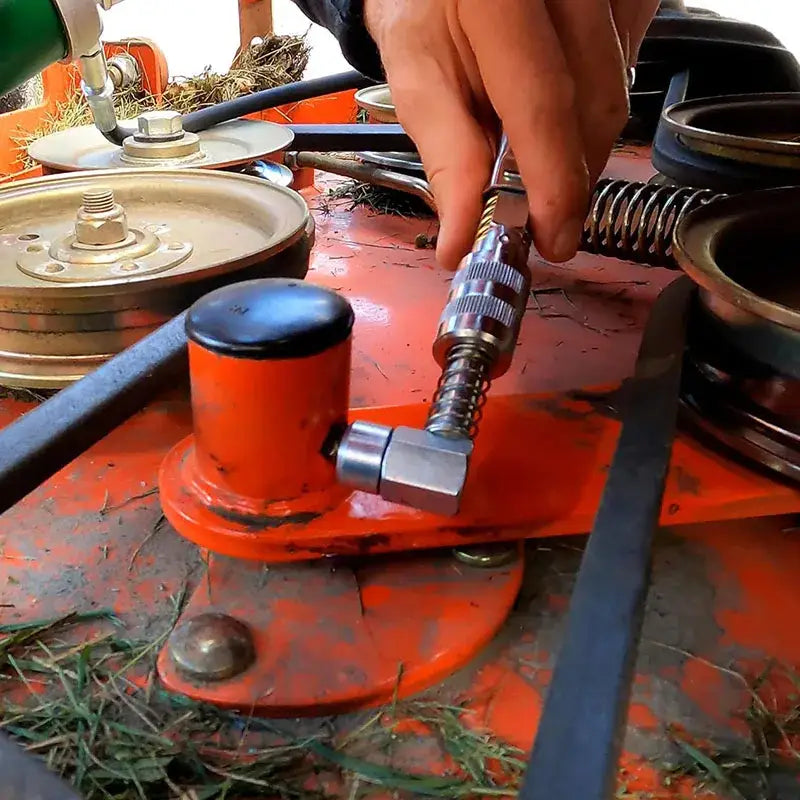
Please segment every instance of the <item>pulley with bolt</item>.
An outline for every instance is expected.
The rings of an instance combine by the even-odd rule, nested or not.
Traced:
[[[123,145],[121,157],[122,161],[134,165],[146,165],[154,160],[163,161],[178,161],[183,164],[205,160],[206,156],[201,150],[200,137],[196,134],[184,131],[181,113],[169,110],[157,110],[143,113],[138,118],[138,132],[126,139]]]
[[[111,143],[92,125],[73,128],[48,135],[31,143],[28,149],[29,156],[51,172],[139,167],[158,168],[190,168],[221,169],[253,162],[290,147],[294,135],[288,126],[257,120],[241,119],[219,125],[198,134],[184,131],[179,112],[164,109],[144,112],[136,119],[137,131],[123,142],[122,149]]]
[[[18,268],[32,277],[61,282],[94,282],[112,280],[134,275],[147,275],[166,270],[179,264],[191,255],[193,247],[190,242],[161,238],[152,228],[139,230],[130,227],[125,210],[115,199],[113,190],[102,187],[92,187],[84,190],[81,207],[77,212],[73,232],[52,242],[37,240],[24,245],[17,260]]]
[[[166,170],[152,169],[75,173],[17,182],[0,189],[0,385],[52,388],[72,382],[185,309],[200,296],[229,281],[253,277],[305,276],[313,228],[305,201],[298,194],[257,178],[208,170]]]

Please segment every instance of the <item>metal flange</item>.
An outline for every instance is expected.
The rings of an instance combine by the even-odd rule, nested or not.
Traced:
[[[55,133],[31,143],[28,149],[29,156],[51,172],[62,172],[142,167],[157,169],[172,168],[191,168],[218,169],[252,162],[287,148],[293,140],[293,132],[286,126],[263,121],[241,119],[219,125],[198,134],[185,133],[172,138],[147,135],[148,125],[139,123],[139,133],[127,140],[122,148],[113,145],[93,126],[82,126]],[[170,112],[149,112],[159,114]]]
[[[262,277],[304,277],[314,228],[305,201],[293,191],[258,178],[221,171],[147,169],[64,174],[15,183],[0,192],[0,385],[58,388],[77,379],[157,327],[209,291],[234,280]]]
[[[773,94],[739,95],[729,97],[696,99],[679,103],[665,110],[663,120],[668,129],[693,151],[739,163],[794,170],[800,170],[800,96],[796,93],[773,93]]]
[[[800,199],[800,187],[787,187],[746,193],[719,199],[695,210],[683,219],[676,230],[673,249],[677,263],[699,287],[699,311],[717,335],[755,362],[766,365],[784,376],[800,379],[800,287],[795,268],[795,256],[800,242],[795,225]]]

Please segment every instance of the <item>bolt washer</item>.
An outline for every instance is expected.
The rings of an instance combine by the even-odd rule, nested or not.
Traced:
[[[519,552],[519,546],[512,543],[501,543],[499,544],[487,544],[471,547],[461,547],[454,550],[454,557],[461,563],[469,566],[484,569],[495,569],[507,566],[517,560]]]
[[[191,255],[193,248],[190,242],[163,241],[151,231],[131,230],[127,242],[122,246],[95,247],[90,251],[76,247],[76,237],[72,235],[51,244],[45,240],[25,245],[16,261],[20,270],[31,277],[61,283],[93,283],[118,280],[126,277],[152,275],[169,269],[182,263]]]

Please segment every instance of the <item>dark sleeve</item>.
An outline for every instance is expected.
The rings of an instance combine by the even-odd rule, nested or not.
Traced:
[[[344,56],[353,67],[364,74],[378,80],[383,80],[383,71],[377,47],[365,27],[363,16],[363,0],[293,0],[298,7],[314,22],[328,29],[338,40]]]

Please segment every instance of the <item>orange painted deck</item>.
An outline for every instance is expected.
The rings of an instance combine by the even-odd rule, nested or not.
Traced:
[[[469,667],[436,689],[439,698],[471,699],[482,722],[504,739],[529,747],[555,657],[584,538],[578,535],[588,530],[618,427],[607,401],[577,393],[618,384],[630,374],[650,303],[673,274],[581,255],[567,266],[535,265],[535,300],[531,303],[512,371],[492,388],[497,409],[519,405],[518,395],[537,397],[504,420],[539,418],[541,435],[516,436],[513,426],[487,423],[480,443],[486,470],[501,463],[502,494],[483,497],[474,522],[490,528],[492,518],[503,518],[524,536],[548,536],[529,543],[522,593],[508,622]],[[800,670],[800,637],[795,633],[800,612],[800,535],[788,513],[800,510],[799,493],[682,437],[677,445],[654,559],[655,567],[626,745],[625,790],[653,792],[656,797],[694,797],[692,785],[667,788],[646,759],[664,751],[666,728],[677,725],[699,740],[743,734],[739,713],[748,696],[738,679],[717,666],[755,675],[771,659]],[[170,597],[186,580],[194,587],[203,579],[199,551],[166,525],[153,532],[161,514],[156,489],[160,460],[190,429],[189,409],[182,387],[175,387],[0,519],[0,612],[5,623],[109,605],[136,629],[168,615]],[[353,303],[357,317],[353,350],[352,405],[384,409],[369,414],[386,419],[419,415],[439,376],[429,350],[449,276],[435,266],[431,252],[414,248],[415,235],[433,230],[432,222],[382,217],[339,209],[327,214],[317,210],[318,233],[309,279],[340,291]],[[612,173],[639,178],[650,169],[642,159],[622,155],[612,163]],[[432,525],[423,515],[386,509],[385,532],[401,517],[421,532]],[[9,397],[0,401],[0,421],[6,425],[29,406]],[[414,614],[414,590],[400,586],[390,600]],[[315,636],[314,619],[302,635]]]

